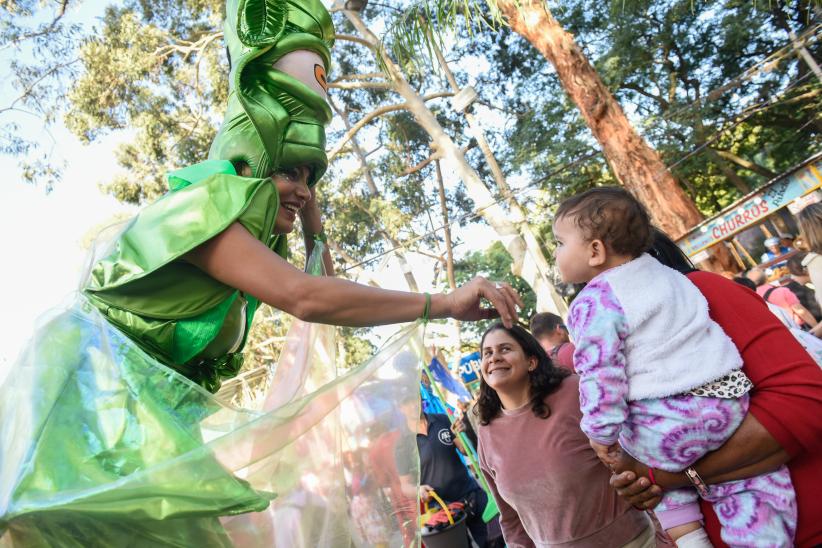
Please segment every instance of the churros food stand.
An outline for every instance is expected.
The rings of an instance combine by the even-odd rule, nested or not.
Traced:
[[[797,223],[794,215],[809,203],[822,201],[822,153],[818,153],[727,207],[719,213],[697,225],[676,242],[697,266],[710,257],[710,249],[718,244],[727,246],[741,271],[756,267],[769,267],[784,260],[787,256],[796,252],[790,246],[798,231]],[[789,249],[783,256],[766,259],[765,254],[765,242],[769,239],[780,239],[782,246]]]

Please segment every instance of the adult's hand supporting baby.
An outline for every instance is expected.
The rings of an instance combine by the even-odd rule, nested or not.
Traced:
[[[708,485],[749,478],[776,470],[780,466],[788,462],[789,456],[779,444],[752,414],[748,414],[732,436],[718,449],[707,454],[692,465]],[[625,452],[621,451],[616,465],[611,468],[616,473],[611,479],[611,485],[620,495],[633,504],[645,508],[651,508],[659,502],[660,486],[669,489],[690,486],[689,482],[683,473],[673,473],[655,469],[654,474],[657,485],[651,485],[647,466],[637,461]]]
[[[610,486],[622,497],[637,508],[652,509],[661,501],[662,489],[657,485],[653,485],[648,477],[648,467],[638,461],[623,450],[617,453],[616,464],[611,467],[614,472],[610,479]]]

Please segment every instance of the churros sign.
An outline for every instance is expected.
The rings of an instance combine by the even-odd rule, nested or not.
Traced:
[[[822,185],[822,158],[816,157],[801,167],[771,182],[761,189],[745,197],[713,218],[706,221],[692,230],[678,242],[680,246],[688,255],[692,256],[722,240],[756,224],[770,214],[815,190]]]

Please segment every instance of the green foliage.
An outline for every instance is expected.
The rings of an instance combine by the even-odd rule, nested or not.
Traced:
[[[392,57],[403,67],[410,65],[414,68],[419,68],[419,62],[423,61],[430,65],[435,64],[434,47],[442,49],[444,45],[444,31],[451,31],[459,29],[460,33],[470,39],[482,32],[489,31],[495,32],[505,25],[504,19],[497,8],[496,0],[419,0],[404,8],[399,15],[393,17],[390,25],[385,34],[385,42],[389,44]]]
[[[99,35],[88,38],[81,47],[80,54],[85,70],[69,94],[70,108],[66,116],[66,126],[82,139],[89,141],[109,132],[127,128],[136,135],[133,141],[122,146],[117,152],[117,160],[128,172],[106,185],[106,190],[125,202],[139,203],[153,199],[165,190],[164,171],[204,160],[227,96],[227,81],[219,30],[222,2],[209,3],[198,2],[161,13],[157,5],[133,3],[124,8],[108,8],[103,19],[103,30]],[[194,6],[200,11],[189,12]]]
[[[771,177],[815,153],[820,147],[820,84],[791,50],[781,52],[768,66],[760,62],[789,42],[788,29],[799,35],[818,24],[810,2],[753,3],[744,1],[700,2],[680,0],[597,3],[569,0],[554,15],[584,48],[602,78],[654,148],[658,151],[702,212],[709,216],[739,198],[743,192],[726,174],[730,170],[750,189],[761,185]],[[508,35],[474,47],[487,47],[494,61],[494,71],[483,76],[485,86],[500,86],[514,75],[520,84],[516,94],[500,95],[506,108],[516,113],[516,120],[509,135],[511,165],[528,171],[537,178],[561,165],[574,162],[596,146],[589,131],[563,91],[550,66],[520,38]],[[616,182],[603,157],[597,156],[548,181],[545,188],[560,198],[594,186]],[[735,157],[755,164],[755,172],[725,157]],[[762,70],[752,77],[734,80],[738,75],[758,68]],[[816,55],[820,47],[815,41],[809,48]]]
[[[755,187],[819,149],[821,86],[791,51],[753,77],[733,80],[788,43],[787,30],[801,34],[819,23],[811,1],[777,2],[670,0],[564,1],[554,8],[554,16],[575,37],[636,126],[661,155],[704,214],[711,214],[739,197],[740,191],[719,167],[718,158],[747,185]],[[106,189],[123,201],[142,204],[165,191],[164,171],[204,159],[227,99],[227,65],[221,43],[222,0],[129,0],[107,9],[94,30],[84,37],[57,12],[44,14],[38,1],[0,1],[0,46],[15,53],[11,68],[18,97],[0,108],[0,152],[28,159],[27,178],[57,177],[59,168],[19,131],[23,119],[8,114],[26,108],[48,124],[64,115],[68,128],[89,142],[113,132],[129,131],[132,138],[116,152],[125,173],[106,184]],[[423,95],[449,88],[432,65],[431,42],[443,49],[461,86],[470,83],[479,91],[480,105],[472,108],[484,125],[485,134],[513,186],[539,181],[540,192],[519,197],[544,240],[550,242],[550,218],[560,199],[592,186],[617,183],[603,156],[595,154],[597,144],[548,63],[524,40],[504,27],[494,0],[410,1],[398,20],[396,9],[372,2],[363,16],[371,27],[388,29],[383,37],[414,88]],[[413,171],[431,155],[430,139],[409,113],[399,110],[377,118],[356,136],[366,160],[362,166],[350,143],[321,183],[320,196],[329,235],[356,262],[394,247],[385,237],[438,256],[444,252],[438,203],[434,163]],[[331,97],[353,124],[376,108],[403,101],[392,89],[332,89]],[[528,294],[531,290],[510,274],[510,258],[500,245],[461,260],[457,279],[464,280],[479,272],[508,280]],[[338,41],[330,80],[380,70],[371,51],[361,45]],[[441,99],[427,102],[440,123],[462,149],[474,144],[462,116]],[[474,208],[460,183],[447,187],[447,207],[452,221]],[[465,155],[470,163],[493,190],[484,158],[475,147]],[[328,135],[332,144],[347,131],[338,117]],[[369,345],[353,341],[346,355],[363,356]],[[354,35],[352,26],[337,14],[337,32]],[[753,170],[726,158],[737,158],[754,163]],[[807,47],[818,59],[820,45],[814,41]],[[459,29],[454,40],[447,29]]]
[[[528,284],[521,278],[512,274],[511,270],[512,258],[505,248],[500,242],[496,241],[483,251],[475,251],[468,254],[460,260],[455,262],[454,268],[457,284],[463,284],[479,274],[494,281],[504,281],[510,284],[520,295],[525,305],[520,311],[520,320],[527,323],[532,315],[536,312],[536,296]],[[490,325],[491,321],[481,321],[483,322],[465,323],[461,324],[463,330],[467,335],[478,338],[485,329]]]
[[[36,0],[1,0],[0,5],[0,63],[8,68],[3,74],[2,90],[5,97],[0,104],[0,153],[18,158],[23,180],[30,183],[45,181],[44,187],[48,192],[53,181],[60,177],[63,165],[52,156],[52,150],[56,143],[49,133],[45,141],[26,129],[37,126],[47,127],[57,119],[62,111],[63,100],[80,67],[75,53],[81,30],[80,25],[66,22],[66,10],[81,2],[65,0],[52,6]]]
[[[338,362],[341,368],[347,370],[362,364],[372,357],[377,350],[376,346],[363,336],[368,331],[364,329],[348,328],[341,327],[337,329],[337,340],[340,347],[338,350]]]

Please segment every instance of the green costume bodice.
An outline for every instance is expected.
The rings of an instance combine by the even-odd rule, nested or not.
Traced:
[[[242,363],[241,350],[259,301],[216,280],[182,258],[185,254],[221,232],[234,222],[239,222],[256,238],[285,258],[287,253],[285,236],[272,234],[279,204],[276,187],[271,179],[257,179],[237,176],[230,161],[211,160],[168,174],[170,192],[140,212],[119,237],[111,254],[94,265],[84,293],[109,321],[152,356],[212,392],[217,390],[222,379],[236,375]]]

